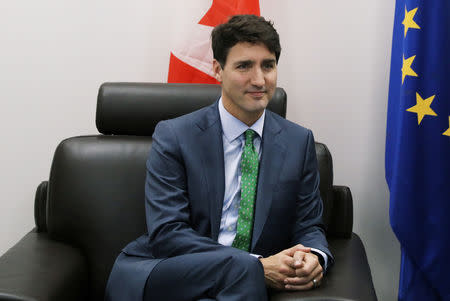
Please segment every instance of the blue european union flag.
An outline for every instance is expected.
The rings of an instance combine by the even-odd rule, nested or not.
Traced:
[[[401,245],[402,255],[399,291],[399,300],[450,300],[450,0],[397,0],[395,11],[387,122],[386,153],[386,178],[390,191],[390,219],[393,230]]]

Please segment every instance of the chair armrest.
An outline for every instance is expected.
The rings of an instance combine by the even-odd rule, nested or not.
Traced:
[[[290,292],[274,293],[270,301],[307,300],[337,300],[355,300],[376,301],[377,299],[373,285],[371,273],[364,247],[359,237],[353,233],[350,239],[329,239],[329,244],[330,250],[335,258],[335,264],[330,269],[324,279],[320,287],[312,290],[300,292]]]
[[[38,185],[35,196],[34,214],[36,229],[37,232],[47,232],[47,220],[46,215],[47,197],[47,193],[48,181],[43,181]]]
[[[75,248],[62,243],[56,242],[51,240],[46,233],[39,233],[33,230],[2,256],[0,258],[0,300],[21,300],[25,301],[46,300],[50,301],[57,300],[85,300],[88,293],[88,280],[87,263],[79,250]]]
[[[338,186],[334,185],[333,188],[333,197],[334,201],[332,214],[330,224],[327,230],[327,234],[328,238],[349,238],[352,236],[353,216],[353,203],[352,196],[351,192],[349,188],[345,186]]]

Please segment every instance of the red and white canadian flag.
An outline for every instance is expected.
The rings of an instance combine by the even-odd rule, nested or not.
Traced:
[[[230,16],[238,14],[247,14],[260,15],[259,0],[213,0],[212,6],[196,25],[195,30],[192,34],[175,49],[171,53],[170,58],[168,78],[168,83],[198,83],[219,84],[213,76],[212,67],[213,57],[210,36],[212,29],[216,26],[227,21]]]

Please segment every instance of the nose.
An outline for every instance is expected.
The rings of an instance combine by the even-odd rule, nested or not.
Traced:
[[[265,79],[263,70],[262,69],[257,67],[256,69],[255,67],[252,73],[251,82],[252,86],[263,87],[265,83]]]

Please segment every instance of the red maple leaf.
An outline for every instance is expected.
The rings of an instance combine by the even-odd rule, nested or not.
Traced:
[[[199,22],[199,24],[214,27],[227,21],[230,16],[238,14],[247,14],[260,15],[259,0],[213,0],[212,5],[208,11]]]

